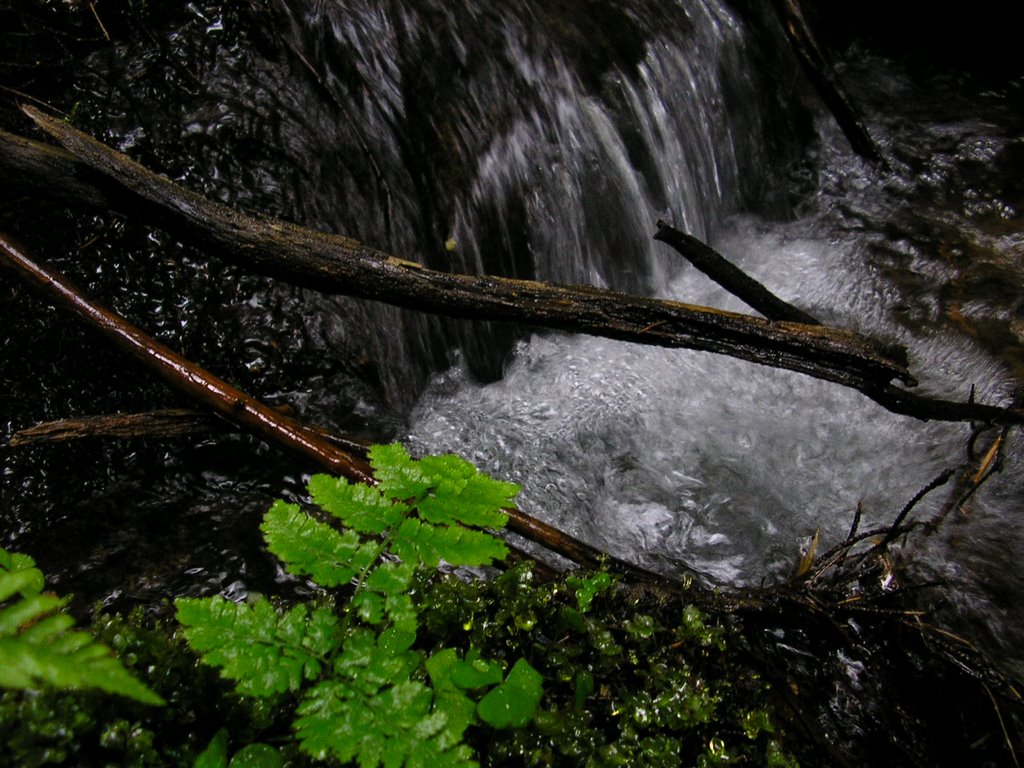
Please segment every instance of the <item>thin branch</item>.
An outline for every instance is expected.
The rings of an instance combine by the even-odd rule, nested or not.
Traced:
[[[660,219],[657,223],[658,230],[653,238],[669,245],[694,266],[714,281],[768,319],[815,325],[821,325],[820,321],[804,311],[780,298],[697,238],[674,228]]]
[[[855,152],[861,156],[878,164],[884,169],[888,169],[888,164],[881,150],[868,131],[860,114],[819,46],[815,37],[801,10],[799,0],[776,0],[773,4],[794,52],[808,77],[829,109]]]
[[[0,232],[0,265],[15,273],[55,304],[101,332],[105,337],[159,375],[174,388],[243,429],[300,454],[326,470],[356,482],[376,484],[371,468],[365,460],[327,441],[297,421],[278,412],[182,357],[122,318],[85,297],[71,282],[55,271],[33,261],[5,235]],[[598,550],[517,509],[504,509],[509,516],[508,529],[581,565],[596,567],[607,561],[617,568],[642,580],[658,578],[640,568],[607,556]]]

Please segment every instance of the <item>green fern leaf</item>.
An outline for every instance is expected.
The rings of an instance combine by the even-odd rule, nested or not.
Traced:
[[[385,633],[378,638],[371,630],[358,630],[345,642],[343,651],[335,661],[334,671],[340,678],[347,679],[364,695],[371,695],[385,686],[393,685],[408,679],[412,673],[420,665],[420,654],[407,650],[408,645],[389,643]]]
[[[434,523],[458,523],[475,527],[501,528],[505,525],[508,517],[501,508],[515,508],[513,500],[521,488],[515,484],[496,480],[479,472],[469,463],[455,455],[427,456],[419,462],[424,472],[434,480],[433,492],[421,501],[418,506],[421,518]]]
[[[66,646],[77,647],[72,653],[54,646],[36,645],[21,638],[0,638],[0,687],[18,689],[38,688],[43,683],[67,690],[96,689],[134,699],[146,704],[163,705],[163,699],[133,677],[120,663],[106,646],[96,642],[93,637],[83,631],[62,636]]]
[[[365,543],[353,530],[340,533],[326,524],[316,521],[295,505],[278,500],[265,515],[261,528],[270,551],[284,562],[287,569],[291,574],[309,576],[322,587],[333,587],[348,583],[353,577],[371,564],[377,555],[379,547],[370,542]]]
[[[513,499],[521,489],[515,484],[496,480],[479,473],[472,464],[455,455],[429,456],[417,461],[412,459],[400,443],[386,446],[374,446],[369,453],[370,460],[380,484],[380,492],[390,498],[415,500],[420,516],[431,523],[444,524],[460,523],[468,526],[498,528],[504,526],[508,516],[500,509],[514,506]]]
[[[442,559],[451,565],[480,566],[503,560],[508,555],[508,549],[503,541],[485,532],[445,525],[434,525],[411,518],[404,521],[395,533],[392,545],[393,553],[405,562],[420,562],[431,567],[436,567]]]
[[[48,685],[67,690],[96,689],[134,699],[146,704],[163,705],[163,699],[131,675],[107,648],[87,633],[70,631],[75,620],[66,614],[56,613],[68,601],[51,594],[40,593],[46,584],[43,575],[35,566],[31,558],[0,548],[0,676],[0,688],[27,689]]]
[[[386,497],[376,488],[361,484],[352,484],[343,478],[335,478],[328,475],[321,474],[312,476],[308,484],[308,489],[314,502],[328,512],[337,517],[348,527],[361,533],[376,534],[382,533],[399,523],[408,511],[407,507]]]
[[[68,601],[51,594],[37,594],[17,600],[7,607],[0,609],[0,637],[11,636],[17,633],[20,628],[65,605]]]
[[[445,729],[446,719],[444,713],[431,713],[432,691],[420,682],[406,680],[369,695],[361,695],[358,690],[338,680],[322,683],[310,691],[298,710],[300,717],[294,724],[302,749],[320,761],[331,755],[343,763],[356,760],[362,768],[400,768],[404,767],[470,768],[476,765],[467,746],[459,744]]]
[[[418,500],[425,496],[435,482],[424,470],[421,464],[412,459],[402,444],[395,443],[388,445],[373,445],[368,455],[380,488],[385,497],[404,500],[409,499]]]
[[[414,573],[415,567],[413,563],[402,563],[388,562],[382,564],[373,570],[363,584],[366,589],[387,595],[404,593],[408,590]]]
[[[350,600],[350,606],[363,621],[369,624],[378,624],[384,620],[386,613],[391,622],[403,622],[405,628],[415,631],[417,615],[410,599],[405,593],[409,588],[415,569],[412,563],[387,562],[380,565],[371,572]]]
[[[235,681],[238,691],[255,696],[268,696],[290,690],[298,690],[305,680],[316,679],[323,669],[325,658],[340,643],[340,631],[336,617],[328,608],[309,609],[301,604],[283,614],[277,613],[266,599],[243,605],[236,604],[217,596],[205,599],[180,598],[176,602],[178,621],[185,627],[184,634],[190,645],[208,665],[220,667],[222,676]]]
[[[25,597],[30,597],[41,592],[45,584],[42,572],[31,566],[25,567],[25,560],[20,560],[18,565],[9,569],[4,569],[0,565],[0,602],[8,599],[15,594],[20,594]],[[32,563],[30,557],[27,562]]]
[[[363,622],[373,625],[381,623],[384,619],[384,607],[385,601],[383,596],[369,590],[359,589],[350,600],[350,608]]]

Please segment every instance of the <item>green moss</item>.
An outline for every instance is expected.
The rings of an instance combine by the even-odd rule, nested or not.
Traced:
[[[450,576],[420,584],[418,599],[431,609],[423,612],[427,642],[450,646],[471,645],[490,658],[525,657],[545,677],[545,696],[532,728],[519,732],[491,733],[474,744],[484,765],[672,766],[759,765],[796,765],[783,749],[783,737],[773,722],[771,689],[732,646],[739,628],[715,622],[682,597],[666,597],[653,590],[621,587],[604,591],[586,603],[587,615],[580,613],[579,586],[593,576],[577,574],[564,581],[539,584],[528,566],[520,566],[487,583],[468,583]]]
[[[409,591],[422,616],[417,649],[426,655],[443,646],[510,664],[523,657],[544,677],[544,695],[538,712],[524,729],[503,731],[472,725],[465,736],[483,765],[576,766],[747,766],[795,768],[773,708],[772,690],[742,657],[739,627],[717,618],[727,613],[695,608],[685,594],[671,598],[655,590],[620,586],[600,590],[581,614],[578,599],[578,583],[594,574],[576,574],[568,579],[542,583],[527,566],[517,567],[488,582],[467,582],[454,577],[421,572]],[[200,666],[167,625],[137,612],[129,617],[96,615],[93,629],[131,671],[169,702],[166,708],[148,708],[102,695],[31,692],[0,695],[0,765],[38,766],[62,764],[191,765],[222,726],[228,730],[233,751],[260,740],[280,747],[288,766],[308,762],[295,750],[289,726],[296,703],[287,697],[266,701],[246,701],[231,693],[213,669]]]

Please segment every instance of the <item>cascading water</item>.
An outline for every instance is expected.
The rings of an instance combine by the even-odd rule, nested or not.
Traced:
[[[885,525],[932,478],[963,461],[969,425],[925,423],[891,414],[859,394],[797,375],[702,353],[646,349],[601,339],[546,334],[519,343],[500,382],[480,385],[458,365],[436,380],[415,409],[409,438],[422,452],[453,451],[523,485],[522,507],[608,551],[664,572],[694,571],[715,584],[754,584],[786,575],[815,531],[829,544],[844,537],[859,504],[867,526]],[[748,214],[727,218],[712,230],[712,243],[740,267],[825,321],[905,345],[922,390],[938,396],[1010,405],[1019,387],[1021,281],[1021,239],[1014,202],[1005,198],[1005,178],[983,179],[976,164],[1021,152],[1013,121],[993,99],[985,116],[908,127],[879,113],[871,123],[898,161],[894,174],[881,173],[851,154],[838,130],[822,120],[823,145],[803,170],[817,182],[794,221],[779,222]],[[1006,569],[1024,534],[1018,515],[1022,493],[1019,452],[1010,446],[1003,471],[973,500],[969,517],[953,521],[953,531],[918,543],[914,556],[918,568],[951,583],[947,598],[962,622],[989,626],[991,645],[1020,664],[1022,618],[1016,599],[1024,585],[1016,569]],[[745,312],[744,306],[694,270],[672,271],[668,249],[648,254],[651,275],[671,275],[660,293],[684,301]],[[912,90],[908,77],[877,78],[889,62],[868,58],[853,73],[869,80],[884,105]],[[941,511],[949,494],[940,489],[917,506],[914,514],[927,520]],[[649,215],[650,201],[637,196],[637,217]],[[1016,312],[1016,339],[1006,342],[1006,326]],[[972,182],[961,181],[964,168],[976,172]]]
[[[865,56],[848,65],[852,82],[874,84],[857,93],[896,167],[886,175],[852,157],[828,119],[809,122],[810,97],[775,22],[740,3],[594,0],[585,4],[515,0],[495,6],[430,0],[279,3],[250,14],[209,1],[172,13],[157,49],[126,45],[81,67],[75,92],[97,109],[107,141],[220,200],[346,234],[434,268],[592,284],[743,311],[743,307],[651,239],[658,217],[709,241],[779,294],[831,323],[905,344],[923,388],[963,400],[974,385],[979,401],[1008,403],[1021,369],[1020,190],[1007,178],[986,178],[989,167],[1021,157],[1019,114],[1005,107],[1013,94],[967,94],[957,82],[945,86],[985,114],[973,120],[938,115],[913,101],[914,88],[885,62]],[[718,584],[747,584],[778,577],[796,560],[801,542],[819,528],[826,543],[844,536],[859,502],[867,525],[883,523],[938,472],[961,461],[967,426],[922,423],[889,414],[858,394],[818,381],[717,356],[446,320],[207,271],[186,250],[166,288],[174,299],[120,290],[126,280],[151,286],[176,246],[155,233],[115,270],[98,267],[88,280],[111,291],[122,310],[149,317],[172,345],[242,355],[232,378],[272,402],[291,404],[307,419],[385,440],[401,429],[420,452],[458,451],[498,477],[522,483],[524,509],[614,553],[670,574],[689,569]],[[252,588],[255,554],[236,555],[228,509],[261,507],[286,484],[300,493],[295,476],[267,477],[267,465],[209,470],[205,454],[202,473],[169,459],[163,480],[114,477],[106,507],[117,506],[138,485],[159,488],[138,501],[139,516],[209,521],[211,509],[222,509],[202,568],[191,540],[167,558],[187,575],[157,575],[136,594]],[[1010,442],[1004,471],[979,493],[971,518],[921,545],[920,564],[948,576],[1013,659],[1021,646],[1020,577],[1007,567],[1021,543],[1019,453]],[[58,494],[44,481],[17,489],[11,528],[31,531],[67,512],[25,513],[26,498]],[[38,468],[21,459],[8,463],[8,488]],[[65,417],[59,398],[47,396],[35,419]],[[941,505],[941,490],[917,511],[924,517]]]

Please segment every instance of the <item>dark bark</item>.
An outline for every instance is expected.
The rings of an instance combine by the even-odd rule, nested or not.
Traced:
[[[41,443],[63,442],[86,438],[130,439],[147,438],[176,438],[213,431],[226,422],[215,421],[205,413],[188,409],[165,409],[145,413],[101,415],[41,423],[15,432],[10,439],[10,446],[15,447]]]
[[[26,112],[79,159],[119,183],[204,243],[215,245],[217,254],[244,267],[323,292],[346,294],[461,318],[504,320],[661,346],[690,348],[726,354],[756,363],[793,370],[858,389],[876,388],[895,378],[911,384],[913,380],[903,362],[891,359],[886,349],[870,339],[842,329],[773,322],[734,313],[588,287],[568,286],[492,276],[472,276],[438,272],[390,255],[346,237],[315,232],[289,223],[247,216],[202,197],[146,169],[60,121],[26,107]]]
[[[888,164],[882,152],[868,131],[860,114],[825,56],[803,14],[798,0],[774,0],[773,4],[794,52],[822,100],[831,112],[856,154],[887,168]]]
[[[659,220],[657,224],[658,230],[654,238],[671,246],[701,272],[768,319],[815,325],[822,325],[813,316],[776,296],[762,284],[745,273],[697,238],[678,230]]]

